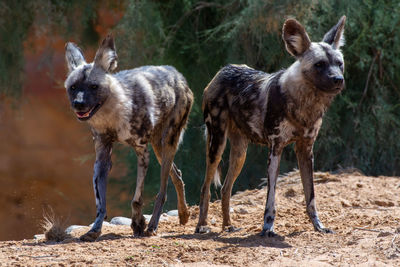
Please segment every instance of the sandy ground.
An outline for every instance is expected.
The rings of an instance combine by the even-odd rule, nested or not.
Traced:
[[[198,207],[191,207],[191,218],[186,226],[180,226],[177,217],[171,217],[166,221],[160,222],[158,236],[143,238],[133,238],[129,226],[113,226],[103,227],[103,234],[95,243],[85,243],[73,238],[57,243],[40,240],[5,241],[0,243],[0,266],[80,266],[84,265],[97,266],[157,266],[161,265],[182,266],[212,266],[216,265],[233,266],[344,266],[348,265],[377,266],[400,266],[400,177],[366,177],[357,173],[341,174],[315,173],[315,187],[320,217],[325,225],[335,231],[335,234],[323,234],[315,232],[305,213],[303,192],[298,172],[293,172],[281,178],[277,188],[277,214],[275,222],[275,230],[280,236],[269,238],[259,236],[266,195],[266,188],[242,192],[233,196],[231,203],[233,210],[231,214],[234,225],[243,229],[233,233],[221,232],[220,201],[213,202],[210,207],[209,222],[212,232],[208,234],[194,234],[198,213]],[[76,238],[87,229],[79,229],[72,233]]]

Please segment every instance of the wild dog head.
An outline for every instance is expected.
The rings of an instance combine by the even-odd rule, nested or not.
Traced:
[[[103,41],[98,50],[92,63],[86,63],[85,59],[79,47],[73,43],[70,42],[66,44],[66,60],[68,68],[68,76],[65,82],[65,87],[67,91],[71,106],[78,119],[82,121],[89,120],[101,107],[107,99],[110,93],[109,83],[110,85],[110,74],[117,66],[117,55],[115,51],[115,44],[112,36],[108,35]]]
[[[338,94],[344,87],[344,62],[340,47],[344,45],[344,27],[346,18],[344,15],[335,26],[327,32],[321,42],[312,42],[304,28],[299,22],[294,19],[289,19],[284,23],[282,36],[288,52],[299,60],[294,64],[297,64],[306,83],[317,90],[330,94]]]

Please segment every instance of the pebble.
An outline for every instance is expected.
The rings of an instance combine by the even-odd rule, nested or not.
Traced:
[[[342,206],[345,207],[350,207],[353,205],[347,200],[342,198],[341,201]]]
[[[115,217],[111,219],[110,223],[116,225],[126,225],[130,226],[132,221],[130,218],[124,217],[118,216],[120,217]]]
[[[379,206],[388,207],[393,207],[394,205],[394,203],[390,201],[382,200],[375,200],[374,203],[375,204]]]
[[[119,216],[117,217],[112,218],[110,222],[105,221],[103,222],[103,226],[107,226],[124,225],[130,226],[131,224],[131,219],[126,217]],[[169,216],[175,216],[179,215],[177,210],[172,210],[168,212],[171,214],[165,213],[161,214],[159,222],[160,221],[167,221]],[[68,234],[71,234],[71,232],[77,229],[83,228],[87,226],[79,225],[71,225],[64,231]],[[148,215],[145,214],[143,215],[147,224],[150,220],[152,216],[153,215]],[[37,240],[45,238],[43,234],[36,234],[38,235],[34,235],[34,239],[38,239]],[[92,227],[94,223],[93,223],[89,225],[89,227]],[[172,215],[176,213],[176,215]]]
[[[167,212],[167,215],[170,216],[178,216],[178,210],[171,210]]]
[[[43,234],[38,234],[34,235],[34,237],[35,240],[40,240],[45,239],[45,235]]]
[[[168,213],[162,213],[160,217],[159,221],[167,221],[169,217],[167,214]],[[149,223],[150,219],[151,219],[152,215],[142,215],[145,217],[146,223]]]
[[[248,214],[249,213],[247,209],[243,208],[240,208],[238,212],[238,213],[243,214]]]
[[[143,216],[144,216],[146,223],[149,223],[150,219],[151,219],[152,215],[148,215],[144,214]]]
[[[114,225],[106,221],[103,221],[103,225],[101,226],[112,226]],[[94,223],[93,223],[88,226],[91,227],[92,227]]]
[[[67,234],[72,234],[70,233],[76,229],[87,227],[88,226],[78,225],[72,225],[68,227],[65,231]]]
[[[169,217],[170,216],[166,213],[162,213],[164,214],[161,214],[160,219],[160,221],[167,221]]]

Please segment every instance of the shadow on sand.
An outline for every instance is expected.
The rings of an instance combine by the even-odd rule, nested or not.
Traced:
[[[260,234],[253,234],[247,235],[240,237],[234,236],[236,237],[229,236],[229,233],[225,232],[215,233],[217,232],[211,232],[206,234],[193,234],[171,235],[161,237],[163,238],[172,238],[189,239],[208,240],[212,239],[213,241],[228,244],[229,247],[233,246],[244,247],[258,247],[260,246],[278,248],[289,248],[292,246],[283,240],[286,238],[278,235],[274,237],[268,237],[260,236]],[[219,249],[224,249],[224,247]]]

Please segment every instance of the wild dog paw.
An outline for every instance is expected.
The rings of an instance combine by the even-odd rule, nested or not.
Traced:
[[[145,236],[149,237],[154,236],[158,235],[157,234],[155,229],[147,229],[145,233]]]
[[[196,233],[204,234],[209,233],[210,233],[211,229],[208,227],[204,225],[200,226],[197,226],[195,232]]]
[[[260,232],[260,236],[265,237],[275,237],[279,236],[273,231],[269,230],[263,230]]]
[[[224,226],[223,229],[225,232],[236,232],[242,230],[242,228],[235,227],[232,225],[228,225],[230,226]]]
[[[146,226],[146,224],[144,216],[142,215],[139,219],[135,218],[132,218],[131,228],[132,228],[134,236],[137,237],[145,236],[144,235],[144,230]]]
[[[189,219],[190,213],[187,208],[186,206],[185,208],[181,213],[180,210],[178,214],[179,216],[179,221],[181,225],[185,225],[188,221]]]
[[[90,231],[84,234],[85,235],[80,236],[80,240],[86,242],[92,242],[96,241],[97,238],[101,235],[101,231],[98,232]]]
[[[315,227],[315,230],[322,233],[334,234],[335,232],[332,230],[328,228],[320,227]]]

